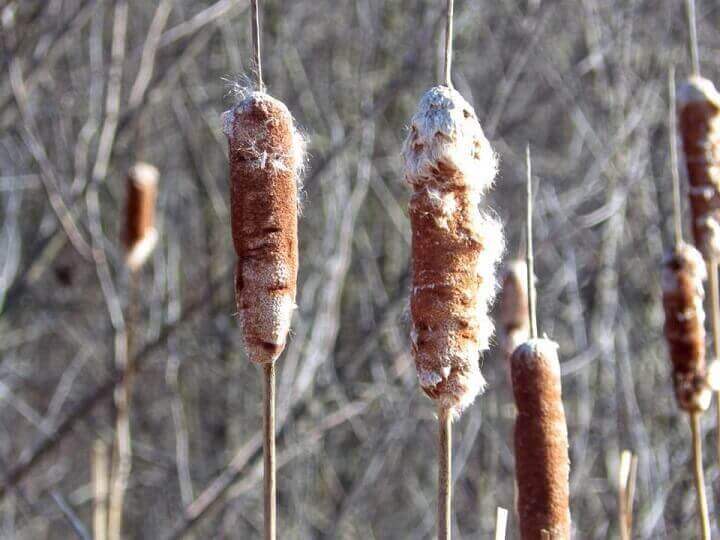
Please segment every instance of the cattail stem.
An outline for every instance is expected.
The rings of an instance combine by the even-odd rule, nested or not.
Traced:
[[[685,4],[688,28],[688,47],[690,52],[692,65],[692,74],[696,76],[700,76],[699,54],[698,45],[696,21],[695,10],[695,4],[694,0],[686,0]]]
[[[438,480],[438,540],[450,540],[451,536],[451,509],[452,491],[451,487],[452,473],[452,416],[449,410],[441,405],[438,409],[439,433]]]
[[[251,0],[252,14],[252,29],[253,51],[255,65],[257,74],[258,90],[264,93],[265,89],[262,72],[260,28],[258,0]]]
[[[111,476],[108,509],[108,540],[121,540],[125,496],[129,480],[132,464],[132,441],[130,424],[132,379],[134,368],[135,332],[136,322],[138,318],[139,280],[138,272],[132,271],[130,275],[129,287],[128,314],[126,318],[126,348],[124,365],[117,366],[123,371],[122,380],[116,389],[115,397],[116,417],[116,438]]]
[[[93,510],[93,540],[107,540],[107,524],[108,472],[108,464],[107,447],[101,440],[97,440],[93,446],[92,457]]]
[[[675,71],[674,66],[671,66],[668,75],[668,85],[670,106],[668,112],[671,165],[671,169],[673,193],[673,217],[675,241],[676,246],[682,242],[682,215],[680,195],[680,185],[678,159],[676,134],[677,134],[676,104],[675,85]]]
[[[632,540],[633,505],[635,482],[637,471],[637,457],[628,450],[624,450],[621,455],[619,475],[618,504],[618,516],[620,535],[621,540]]]
[[[451,77],[452,58],[453,50],[453,29],[454,7],[454,0],[447,0],[447,10],[446,23],[445,42],[444,73],[445,85],[450,88],[453,88]]]
[[[536,338],[538,334],[537,326],[536,303],[536,293],[534,275],[534,261],[533,244],[532,221],[533,210],[532,193],[532,172],[531,163],[530,146],[526,145],[526,168],[527,208],[526,223],[527,229],[526,233],[527,237],[527,251],[526,255],[527,261],[527,275],[528,305],[530,313],[530,338]]]
[[[720,361],[720,285],[718,281],[718,259],[711,259],[707,264],[707,268],[709,284],[710,305],[713,348],[713,356],[712,363]],[[715,402],[716,410],[716,425],[718,426],[716,430],[716,452],[718,464],[720,464],[720,392],[715,392],[716,398]]]
[[[693,462],[695,485],[697,496],[697,502],[698,518],[700,523],[701,537],[704,540],[710,540],[710,527],[707,502],[705,491],[702,454],[702,443],[699,412],[690,412],[690,420],[692,435]]]
[[[498,506],[497,510],[496,515],[495,540],[505,540],[507,527],[508,513],[507,509]]]
[[[275,427],[276,423],[275,412],[275,385],[276,379],[275,362],[263,364],[264,384],[264,415],[263,422],[264,444],[264,510],[265,540],[275,540],[276,536],[276,466]]]

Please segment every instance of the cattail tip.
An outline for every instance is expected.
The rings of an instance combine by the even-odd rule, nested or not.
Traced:
[[[136,271],[143,266],[152,253],[158,241],[159,237],[158,231],[153,227],[146,231],[142,239],[134,244],[127,253],[126,260],[126,264],[131,271]]]
[[[692,76],[679,87],[677,95],[677,103],[680,108],[690,103],[703,102],[708,102],[720,108],[720,94],[711,80],[698,76]]]

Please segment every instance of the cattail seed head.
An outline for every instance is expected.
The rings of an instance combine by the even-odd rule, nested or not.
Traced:
[[[568,434],[562,398],[560,365],[557,354],[558,344],[548,339],[530,339],[518,347],[511,356],[511,377],[517,412],[514,435],[517,495],[516,501],[522,540],[540,540],[544,530],[554,539],[565,540],[570,539]]]
[[[152,252],[158,240],[158,233],[154,226],[154,219],[159,173],[158,168],[146,163],[138,162],[130,170],[127,177],[127,193],[125,219],[125,228],[123,236],[123,241],[127,251],[126,263],[132,271],[139,269],[144,263]]]
[[[297,224],[298,216],[298,176],[303,163],[304,145],[302,138],[296,130],[290,113],[283,103],[262,92],[251,92],[224,116],[225,131],[229,142],[232,237],[237,259],[235,286],[237,307],[248,355],[254,363],[267,363],[275,361],[284,349],[295,304],[298,258]]]
[[[701,77],[694,76],[684,83],[678,91],[678,103],[679,123],[689,180],[693,235],[696,245],[706,260],[720,258],[720,95],[712,82]]]
[[[412,347],[420,384],[425,393],[455,415],[470,404],[485,386],[479,367],[479,353],[487,348],[494,327],[486,311],[496,289],[495,268],[504,247],[502,231],[499,223],[479,210],[483,194],[493,182],[497,168],[496,158],[472,108],[458,92],[446,86],[431,88],[423,97],[411,121],[410,132],[404,144],[405,179],[413,189],[409,210],[412,230],[412,291],[411,295]]]
[[[500,346],[508,359],[516,347],[528,339],[530,334],[530,317],[528,303],[527,276],[527,263],[521,259],[515,259],[508,264],[501,280],[500,293],[498,305],[499,332]]]
[[[697,412],[706,410],[710,403],[711,393],[706,380],[704,311],[703,306],[704,291],[702,283],[706,276],[706,267],[701,255],[693,246],[681,242],[664,258],[661,276],[665,317],[664,331],[668,345],[672,368],[673,383],[678,407],[689,412]]]

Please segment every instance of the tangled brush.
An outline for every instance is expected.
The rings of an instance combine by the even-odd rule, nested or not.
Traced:
[[[295,127],[291,114],[283,103],[262,92],[251,92],[244,96],[235,107],[224,115],[225,132],[229,141],[232,236],[237,258],[235,286],[237,306],[247,354],[254,363],[270,363],[277,359],[284,349],[295,304],[298,263],[297,221],[298,217],[298,179],[303,162],[304,142]]]
[[[487,313],[496,288],[495,267],[504,247],[502,231],[498,222],[480,211],[479,206],[487,189],[492,185],[497,169],[496,158],[472,108],[458,92],[445,86],[431,88],[423,97],[411,122],[410,131],[403,148],[406,180],[413,189],[409,209],[412,231],[412,291],[411,296],[412,348],[420,384],[425,393],[443,408],[457,414],[471,403],[484,386],[479,364],[479,352],[487,349],[494,326]]]
[[[125,229],[123,235],[123,240],[126,250],[126,263],[131,271],[137,271],[149,257],[158,241],[158,234],[154,224],[156,199],[159,176],[159,170],[148,163],[138,162],[130,170],[127,177],[127,193],[125,215]]]
[[[678,108],[680,128],[690,187],[690,197],[693,233],[695,244],[707,261],[718,259],[720,255],[720,95],[710,80],[697,76],[693,76],[681,86],[678,92]]]
[[[511,377],[517,412],[514,436],[517,486],[517,508],[522,540],[540,540],[545,530],[552,539],[565,540],[570,539],[569,480],[568,433],[562,400],[560,367],[557,352],[558,345],[551,340],[534,338],[520,345],[511,356]]]
[[[528,302],[527,279],[527,263],[521,259],[515,259],[508,264],[503,275],[501,282],[498,310],[499,328],[499,337],[500,345],[506,357],[509,358],[514,350],[522,343],[528,339],[530,331],[530,318]]]
[[[710,403],[711,393],[706,381],[704,312],[703,305],[703,281],[706,277],[705,265],[701,255],[693,246],[680,242],[664,259],[662,269],[663,304],[665,313],[665,321],[664,330],[672,363],[673,382],[676,399],[680,408],[689,412],[697,412],[706,410]]]

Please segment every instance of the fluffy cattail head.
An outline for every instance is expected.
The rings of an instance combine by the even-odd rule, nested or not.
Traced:
[[[691,78],[681,86],[678,92],[678,103],[679,121],[690,186],[690,198],[694,241],[706,260],[720,258],[720,95],[711,81],[696,76]]]
[[[471,403],[485,385],[479,367],[479,353],[487,348],[494,327],[487,312],[496,288],[495,267],[504,247],[502,231],[499,223],[479,210],[482,195],[492,183],[496,173],[496,158],[484,134],[473,109],[456,90],[441,86],[430,89],[423,97],[411,122],[410,131],[403,148],[406,180],[413,189],[409,210],[412,229],[412,291],[411,295],[412,349],[421,386],[427,395],[455,414]]]
[[[238,260],[236,270],[236,301],[248,356],[255,363],[266,363],[275,361],[284,349],[295,301],[298,263],[297,220],[298,201],[297,196],[299,172],[303,162],[304,144],[294,125],[291,115],[283,103],[262,92],[252,92],[241,100],[234,109],[225,113],[224,122],[229,145],[232,236]]]
[[[521,259],[515,259],[508,264],[501,281],[498,311],[500,346],[508,359],[516,347],[528,339],[530,330],[527,282],[527,263]]]
[[[516,470],[517,496],[516,501],[522,540],[538,540],[542,538],[542,531],[547,531],[552,539],[570,539],[568,432],[562,400],[560,369],[557,353],[558,344],[548,339],[530,339],[518,347],[511,356],[511,374],[513,391],[517,408],[517,416],[514,435]]]
[[[158,240],[158,233],[154,226],[154,219],[159,173],[158,169],[149,164],[140,162],[134,165],[130,170],[127,177],[127,193],[125,219],[125,228],[123,236],[123,241],[127,251],[126,262],[129,268],[134,271],[140,268],[152,252]]]
[[[702,283],[706,276],[705,264],[700,253],[688,244],[680,243],[664,258],[662,272],[663,305],[665,312],[665,324],[664,328],[672,364],[673,383],[677,401],[680,408],[689,412],[696,412],[706,410],[710,403],[711,393],[706,381],[704,312],[703,305],[704,292]]]

